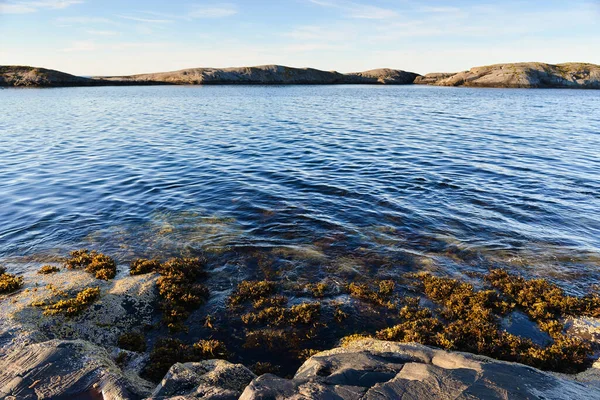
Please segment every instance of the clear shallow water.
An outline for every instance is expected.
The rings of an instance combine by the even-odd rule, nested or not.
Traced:
[[[279,257],[276,265],[290,280],[304,274],[316,279],[322,274],[385,274],[426,269],[454,275],[502,264],[532,275],[550,277],[575,293],[586,290],[600,278],[600,92],[568,90],[497,90],[409,86],[165,87],[0,90],[0,260],[14,269],[34,268],[79,246],[105,251],[125,263],[135,256],[190,254],[202,250],[219,258],[215,265],[236,264],[235,271],[252,276],[257,264],[246,259],[262,252]]]

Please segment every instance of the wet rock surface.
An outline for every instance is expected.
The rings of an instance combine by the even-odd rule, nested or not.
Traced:
[[[82,340],[65,341],[57,340],[15,347],[0,360],[0,397],[10,399],[195,399],[349,399],[583,399],[600,399],[600,377],[597,366],[577,375],[550,374],[521,364],[504,362],[467,353],[450,352],[412,343],[397,343],[368,339],[354,341],[342,347],[319,353],[308,359],[291,379],[285,379],[272,374],[265,374],[258,377],[243,365],[220,360],[212,360],[174,365],[156,387],[134,374],[125,372],[114,363],[109,353],[104,349]]]
[[[128,378],[111,359],[107,351],[88,342],[80,340],[68,341],[54,340],[15,348],[0,360],[0,398],[29,399],[66,399],[70,398],[93,399],[133,399],[143,397],[149,393],[150,386],[145,380]]]
[[[264,375],[254,380],[245,390],[240,399],[246,400],[257,399],[406,399],[471,399],[475,398],[496,399],[600,399],[600,390],[589,385],[540,371],[520,364],[503,362],[466,353],[454,353],[415,344],[400,344],[367,339],[351,343],[345,348],[339,348],[317,354],[306,361],[293,378],[288,380],[271,375]]]

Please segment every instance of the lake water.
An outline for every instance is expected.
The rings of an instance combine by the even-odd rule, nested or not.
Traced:
[[[132,257],[186,255],[203,251],[212,257],[212,269],[224,268],[242,278],[261,274],[256,254],[268,254],[282,279],[319,279],[328,274],[351,278],[359,273],[385,276],[422,269],[455,276],[496,265],[555,280],[573,293],[583,293],[600,280],[600,91],[560,90],[508,90],[395,86],[246,86],[178,87],[167,86],[0,90],[0,262],[17,271],[36,267],[81,246],[114,255],[124,267]]]

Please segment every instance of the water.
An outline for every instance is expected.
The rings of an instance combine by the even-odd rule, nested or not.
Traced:
[[[203,251],[214,256],[213,268],[233,263],[244,277],[258,274],[257,262],[247,261],[261,252],[277,259],[275,265],[286,278],[361,274],[384,275],[426,269],[453,276],[498,265],[517,269],[528,275],[549,277],[571,292],[582,293],[600,281],[600,91],[559,90],[500,90],[410,86],[176,87],[167,86],[0,90],[0,260],[14,270],[34,268],[81,246],[113,254],[124,266],[133,256],[188,254]]]

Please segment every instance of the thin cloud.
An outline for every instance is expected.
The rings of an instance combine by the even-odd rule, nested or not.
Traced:
[[[156,19],[137,17],[121,15],[118,15],[119,18],[130,20],[138,22],[149,23],[155,23],[159,24],[168,23],[174,22],[172,20],[164,19]]]
[[[188,17],[193,18],[205,18],[209,19],[229,17],[238,13],[237,9],[234,5],[230,4],[221,4],[223,5],[207,6],[202,6],[193,8],[192,11],[188,13]]]
[[[70,47],[61,50],[64,52],[84,52],[93,51],[97,49],[97,48],[96,44],[92,41],[74,41],[76,42],[72,42]]]
[[[114,25],[119,24],[114,21],[107,18],[99,17],[90,17],[80,16],[78,17],[61,17],[56,19],[56,22],[67,25],[70,24],[81,24],[85,25],[90,24],[109,24]]]
[[[99,30],[87,30],[86,32],[89,34],[93,35],[102,36],[115,36],[119,35],[119,32],[115,31]]]
[[[346,17],[360,19],[385,19],[397,17],[399,15],[396,11],[389,9],[374,6],[351,2],[328,1],[324,0],[308,0],[312,3],[324,7],[341,9]]]
[[[39,0],[37,1],[11,1],[0,3],[0,14],[20,14],[33,13],[43,9],[63,9],[73,5],[83,3],[83,0]]]

